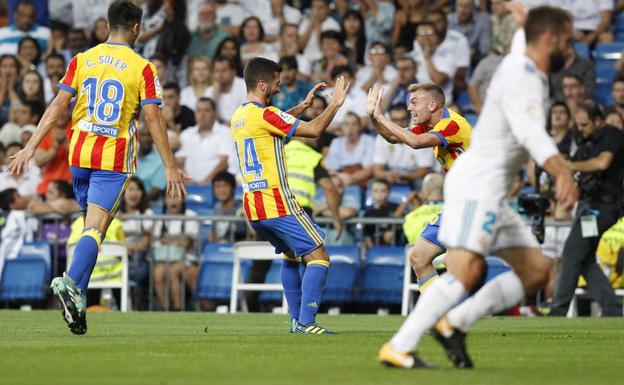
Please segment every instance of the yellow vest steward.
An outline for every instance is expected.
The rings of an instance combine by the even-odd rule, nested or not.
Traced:
[[[434,202],[424,204],[406,215],[403,226],[403,229],[409,244],[414,244],[427,224],[433,220],[437,219],[437,215],[442,209],[442,205]]]
[[[314,178],[314,170],[323,158],[323,155],[315,150],[311,147],[297,140],[294,140],[285,146],[286,161],[288,172],[288,183],[292,192],[302,207],[313,209],[313,201],[316,194],[316,186]]]

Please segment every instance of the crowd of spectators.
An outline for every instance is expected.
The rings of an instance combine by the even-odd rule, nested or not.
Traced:
[[[442,172],[430,149],[414,150],[404,144],[390,144],[374,133],[365,110],[367,90],[376,82],[385,85],[383,107],[392,121],[405,128],[410,125],[408,86],[413,83],[436,82],[445,90],[447,106],[469,116],[474,123],[483,106],[491,78],[504,55],[509,52],[518,20],[502,0],[146,0],[134,1],[144,8],[141,32],[134,49],[155,64],[162,87],[162,113],[177,162],[191,177],[191,184],[212,186],[216,200],[215,214],[241,216],[239,165],[229,131],[229,120],[236,108],[247,99],[241,70],[251,58],[259,56],[278,61],[283,68],[279,93],[272,103],[285,111],[301,102],[318,81],[328,84],[301,118],[312,119],[322,111],[336,78],[343,75],[352,84],[345,102],[325,134],[315,143],[341,199],[340,217],[402,217],[429,200],[419,192],[426,174]],[[110,0],[10,0],[0,7],[0,112],[0,162],[5,168],[9,158],[27,142],[51,99],[70,59],[75,55],[107,40],[106,12]],[[62,184],[71,182],[67,158],[71,132],[70,114],[57,122],[38,149],[27,173],[19,176],[0,175],[0,191],[10,189],[27,203],[24,208],[34,213],[72,214],[80,210]],[[135,280],[145,280],[145,257],[156,243],[155,268],[158,299],[163,307],[180,308],[180,291],[165,299],[162,289],[165,281],[178,287],[183,271],[192,290],[197,256],[180,257],[194,249],[197,231],[192,225],[132,220],[122,223],[126,238],[134,240],[131,252],[138,255]],[[575,110],[595,96],[596,74],[593,61],[569,48],[564,69],[550,76],[552,104],[548,126],[562,153],[573,154],[577,146]],[[119,214],[154,213],[195,214],[182,203],[164,199],[165,180],[163,167],[148,131],[139,126],[138,172],[127,191]],[[597,43],[614,41],[613,19],[624,10],[624,0],[524,0],[528,7],[546,4],[567,8],[573,16],[576,41],[586,43],[591,50]],[[624,131],[624,77],[614,76],[612,88],[613,106],[604,106],[605,122]],[[365,227],[363,245],[405,243],[405,236],[387,227]],[[210,242],[245,238],[246,228],[215,224],[208,236]],[[389,201],[390,192],[397,186],[413,191],[400,202]],[[529,172],[519,177],[519,190],[538,184]],[[318,202],[313,214],[331,216],[328,205]],[[354,228],[343,233],[342,242],[353,242]],[[555,219],[569,219],[569,214],[552,211]],[[356,198],[345,192],[355,189],[361,192]],[[623,58],[614,65],[618,72],[624,65]]]

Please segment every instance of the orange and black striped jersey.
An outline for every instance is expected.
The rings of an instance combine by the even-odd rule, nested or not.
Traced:
[[[291,192],[287,182],[287,169],[285,161],[284,140],[290,138],[294,133],[300,121],[296,118],[274,107],[266,107],[258,103],[248,102],[240,106],[235,112],[231,120],[231,130],[239,163],[240,171],[243,178],[244,202],[244,209],[249,220],[260,220],[280,217],[297,213],[303,210]]]
[[[134,173],[136,169],[137,135],[138,119],[141,105],[153,103],[161,104],[161,90],[154,65],[136,53],[127,44],[110,42],[101,44],[72,58],[65,75],[59,84],[59,88],[69,92],[76,97],[72,118],[72,132],[69,149],[69,166],[129,173]]]

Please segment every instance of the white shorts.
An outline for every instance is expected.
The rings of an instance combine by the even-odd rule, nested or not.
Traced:
[[[540,248],[539,243],[533,234],[529,225],[505,202],[478,200],[445,200],[439,236],[439,240],[448,248],[457,248],[469,250],[483,256],[494,255],[496,251],[515,248]]]

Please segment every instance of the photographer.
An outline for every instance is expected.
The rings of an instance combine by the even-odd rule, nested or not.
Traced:
[[[576,173],[581,195],[570,234],[564,246],[562,267],[557,283],[550,313],[555,316],[562,316],[566,315],[580,275],[586,279],[587,287],[593,299],[601,304],[603,316],[622,316],[622,309],[607,278],[596,263],[596,250],[600,236],[618,220],[621,214],[621,203],[624,172],[624,134],[616,129],[605,124],[604,117],[598,106],[592,103],[578,105],[573,118],[578,128],[578,149],[569,162],[569,167]]]

